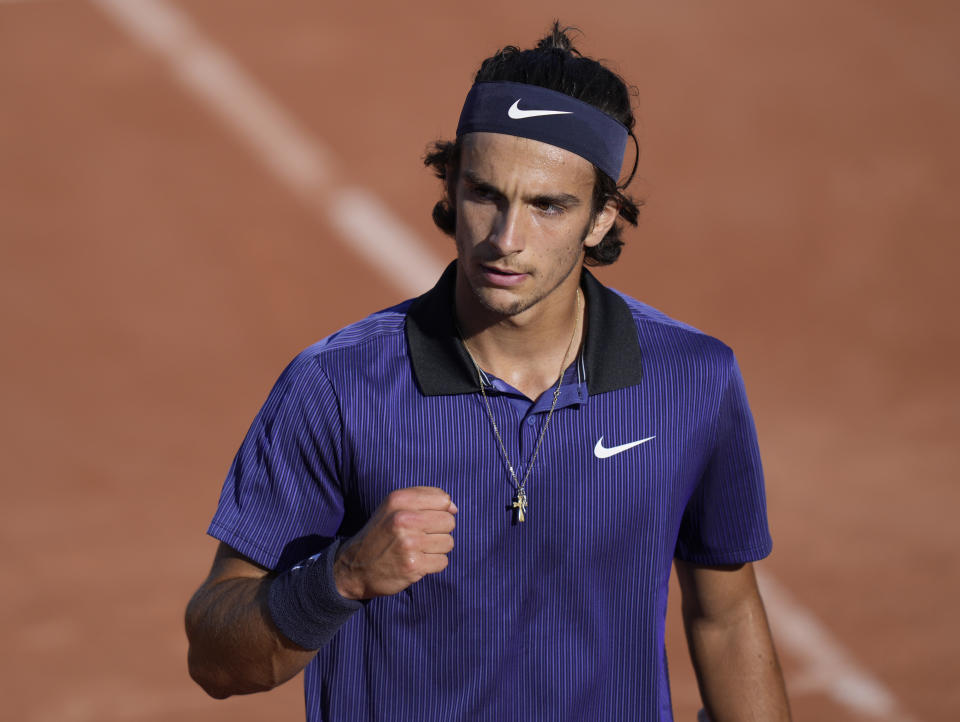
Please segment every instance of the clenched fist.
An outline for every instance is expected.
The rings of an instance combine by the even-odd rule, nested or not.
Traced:
[[[363,528],[340,548],[334,562],[334,577],[339,594],[350,599],[361,599],[396,594],[428,574],[442,571],[448,564],[447,554],[453,549],[454,541],[452,536],[457,508],[447,492],[435,487],[415,486],[391,492],[378,507]]]

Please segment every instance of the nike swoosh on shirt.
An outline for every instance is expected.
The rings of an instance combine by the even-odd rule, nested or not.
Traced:
[[[522,119],[542,116],[566,114],[572,114],[572,111],[544,110],[523,110],[519,108],[520,98],[508,109],[508,116],[512,119]]]
[[[597,458],[603,459],[611,457],[634,447],[645,443],[657,437],[654,436],[608,448],[603,446],[603,435],[597,442],[594,449],[594,453]]]

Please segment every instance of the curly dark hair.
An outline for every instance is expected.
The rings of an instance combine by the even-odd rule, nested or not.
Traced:
[[[473,82],[504,81],[533,84],[566,94],[590,104],[619,121],[626,127],[639,155],[639,145],[633,130],[635,123],[630,101],[631,90],[620,76],[593,59],[585,57],[573,46],[568,34],[577,28],[563,27],[555,21],[550,33],[539,41],[535,49],[521,50],[514,46],[507,46],[483,61]],[[458,138],[454,141],[437,141],[431,144],[423,162],[444,182],[444,195],[433,207],[433,220],[440,230],[451,236],[455,234],[456,212],[452,200],[459,171],[461,144]],[[612,200],[619,206],[618,216],[636,227],[642,201],[632,199],[624,193],[638,168],[636,159],[632,171],[623,183],[618,183],[595,167],[595,181],[592,202],[594,216],[600,212],[608,201]],[[586,249],[585,263],[592,266],[609,265],[618,259],[623,245],[621,238],[622,227],[619,222],[613,225],[598,245]]]

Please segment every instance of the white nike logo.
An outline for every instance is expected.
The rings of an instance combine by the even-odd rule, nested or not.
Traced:
[[[512,119],[522,119],[542,116],[566,114],[572,114],[572,111],[542,110],[523,110],[519,108],[520,98],[508,109],[508,116]]]
[[[634,447],[645,443],[655,438],[655,436],[651,436],[640,440],[631,442],[617,446],[607,448],[603,446],[603,436],[601,436],[594,449],[594,453],[597,458],[603,459],[608,458]]]

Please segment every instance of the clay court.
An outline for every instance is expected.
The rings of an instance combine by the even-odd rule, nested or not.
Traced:
[[[960,9],[951,2],[612,2],[360,3],[349,6],[295,0],[0,0],[0,288],[3,493],[0,534],[5,550],[2,620],[3,719],[34,722],[303,720],[299,679],[269,694],[216,702],[191,683],[186,671],[182,608],[208,569],[216,543],[204,535],[231,458],[275,378],[294,353],[346,323],[426,289],[454,249],[429,220],[439,189],[420,161],[428,141],[450,136],[477,63],[503,44],[530,45],[555,17],[582,28],[581,50],[607,60],[636,87],[642,154],[635,192],[648,203],[619,263],[599,272],[601,280],[727,341],[737,351],[755,413],[765,460],[774,553],[759,566],[797,722],[949,722],[960,718],[958,593],[960,418],[958,291],[960,204]],[[675,593],[667,627],[676,720],[692,721],[700,704],[679,624]]]

